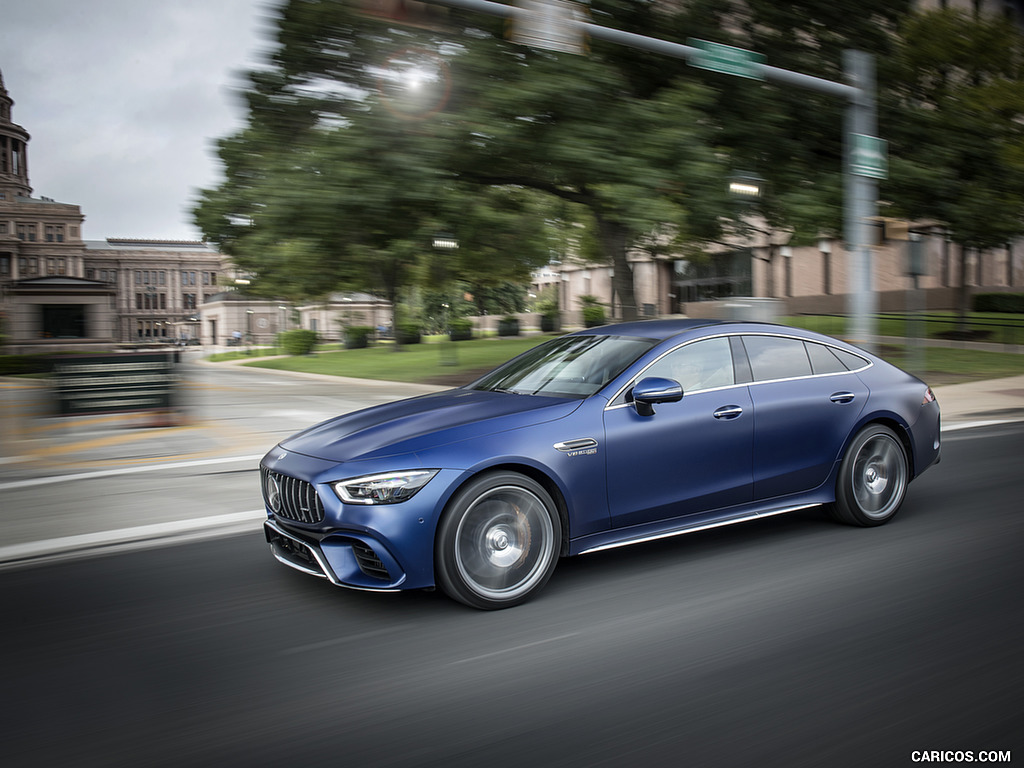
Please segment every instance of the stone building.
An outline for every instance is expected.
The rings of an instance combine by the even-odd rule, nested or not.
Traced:
[[[109,238],[101,241],[86,241],[84,255],[85,278],[115,287],[116,338],[119,343],[164,342],[179,339],[200,338],[200,306],[208,299],[225,289],[218,286],[231,278],[224,256],[211,246],[200,241],[168,241]]]
[[[84,216],[79,206],[32,195],[28,158],[29,133],[12,119],[13,102],[0,75],[0,317],[7,346],[11,352],[39,352],[87,348],[108,349],[120,346],[200,337],[199,305],[224,289],[217,285],[228,277],[227,259],[203,242],[124,239],[82,240]]]

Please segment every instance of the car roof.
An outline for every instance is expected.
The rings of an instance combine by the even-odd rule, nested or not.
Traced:
[[[630,336],[658,340],[663,340],[695,328],[724,325],[732,321],[726,321],[710,319],[659,319],[627,322],[591,328],[575,332],[570,335],[589,335]]]

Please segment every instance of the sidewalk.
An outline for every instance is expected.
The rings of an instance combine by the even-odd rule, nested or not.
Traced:
[[[933,388],[941,410],[943,427],[993,421],[1015,421],[1024,420],[1024,376],[1016,376],[937,387]]]

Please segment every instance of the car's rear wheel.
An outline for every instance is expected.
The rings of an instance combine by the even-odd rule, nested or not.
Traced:
[[[908,460],[903,444],[892,430],[880,423],[867,426],[855,436],[842,461],[837,481],[836,500],[829,508],[834,517],[844,523],[866,527],[884,524],[894,516],[903,502],[909,480]]]
[[[550,495],[539,483],[521,474],[510,472],[495,472],[478,477],[459,491],[449,504],[439,526],[435,557],[438,582],[448,596],[473,607],[490,610],[518,605],[533,596],[549,579],[557,563],[560,551],[561,527],[559,516]]]

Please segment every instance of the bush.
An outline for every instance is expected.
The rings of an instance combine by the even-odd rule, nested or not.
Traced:
[[[407,322],[408,323],[399,323],[396,327],[396,340],[401,344],[417,344],[421,342],[422,332],[420,324]]]
[[[283,347],[287,355],[297,356],[309,354],[313,349],[318,341],[318,337],[316,332],[310,330],[300,329],[295,329],[280,333],[278,339],[279,346]]]
[[[450,321],[450,327],[449,336],[452,341],[469,340],[473,339],[473,326],[472,321],[466,318],[456,318]]]
[[[498,326],[498,335],[502,337],[513,336],[518,336],[520,332],[519,320],[516,317],[506,316],[499,321]]]
[[[1015,313],[1024,314],[1024,293],[980,293],[973,296],[973,311],[982,312]]]
[[[606,324],[606,318],[604,308],[597,305],[588,305],[583,307],[582,314],[585,328],[591,328],[601,326]]]
[[[559,330],[559,316],[557,312],[554,314],[541,313],[540,322],[540,328],[542,332],[547,333],[555,332]]]
[[[368,338],[374,331],[373,327],[363,326],[349,326],[344,331],[344,341],[346,349],[359,349],[368,347]]]

